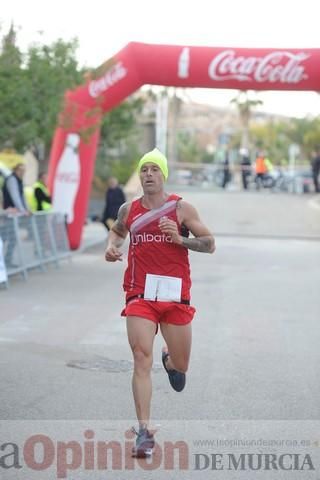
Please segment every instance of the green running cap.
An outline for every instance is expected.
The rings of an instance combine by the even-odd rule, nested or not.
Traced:
[[[153,163],[159,166],[164,176],[165,180],[167,180],[168,176],[168,171],[167,158],[156,148],[155,148],[151,151],[146,153],[140,160],[138,164],[138,171],[139,173],[141,169],[144,164],[149,163]]]

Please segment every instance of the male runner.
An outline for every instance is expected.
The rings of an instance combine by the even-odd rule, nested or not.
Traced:
[[[164,186],[168,173],[167,159],[157,148],[143,156],[139,162],[138,167],[143,193],[142,198],[123,204],[120,208],[118,217],[109,234],[105,257],[106,261],[113,262],[122,259],[123,254],[120,249],[129,231],[130,241],[128,255],[128,265],[124,277],[124,289],[126,293],[126,305],[121,315],[127,317],[127,330],[129,343],[133,354],[134,366],[132,386],[136,412],[139,423],[134,456],[145,457],[151,454],[154,443],[154,437],[148,430],[152,392],[151,373],[153,358],[153,342],[159,326],[166,345],[163,349],[162,360],[164,368],[168,375],[171,386],[178,392],[182,391],[185,384],[191,348],[191,323],[196,309],[190,305],[190,289],[191,285],[188,249],[200,252],[214,253],[215,245],[213,235],[201,221],[195,208],[177,195],[165,193]],[[195,238],[188,238],[190,231]]]

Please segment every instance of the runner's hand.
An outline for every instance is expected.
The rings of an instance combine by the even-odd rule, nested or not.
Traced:
[[[162,217],[159,222],[159,227],[161,231],[170,237],[171,237],[173,243],[180,244],[182,244],[182,238],[180,234],[179,233],[178,228],[176,222],[166,217]]]
[[[123,254],[118,248],[114,246],[111,246],[107,248],[105,254],[105,260],[111,262],[121,261],[123,260],[122,256]]]

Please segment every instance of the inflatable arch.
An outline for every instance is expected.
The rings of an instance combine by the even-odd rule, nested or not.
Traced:
[[[99,125],[103,114],[113,108],[144,84],[184,87],[216,88],[246,90],[320,90],[320,49],[261,49],[157,45],[137,43],[132,42],[103,64],[87,78],[85,84],[65,94],[64,108],[60,115],[59,124],[54,136],[49,163],[49,187],[52,194],[55,209],[64,212],[67,218],[70,247],[75,250],[80,245],[82,228],[85,220],[99,136]]]

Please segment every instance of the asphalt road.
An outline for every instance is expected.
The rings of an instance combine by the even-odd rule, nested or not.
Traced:
[[[154,355],[152,418],[158,432],[159,446],[152,474],[146,470],[148,463],[104,469],[85,464],[85,430],[92,430],[90,439],[108,441],[118,439],[122,447],[131,440],[124,432],[136,423],[130,389],[132,369],[131,355],[127,343],[124,320],[120,316],[122,304],[122,277],[125,263],[108,264],[103,261],[104,244],[80,252],[58,269],[52,267],[47,273],[33,272],[26,283],[19,278],[13,279],[9,290],[0,290],[0,408],[1,428],[0,453],[0,478],[56,478],[58,468],[59,478],[81,479],[124,478],[190,478],[247,479],[256,478],[305,479],[320,478],[319,438],[320,414],[319,350],[320,340],[320,209],[311,197],[234,192],[186,192],[182,195],[197,207],[203,219],[216,235],[217,250],[213,256],[190,252],[193,282],[192,297],[197,313],[193,326],[194,337],[191,364],[184,393],[177,394],[171,390],[160,364],[161,336],[156,337]],[[3,445],[11,441],[20,446],[34,434],[45,434],[56,447],[56,441],[78,441],[83,448],[83,462],[69,456],[69,467],[56,455],[51,467],[28,468],[20,447],[21,469],[13,468],[14,456],[1,458],[8,451]],[[280,455],[284,452],[298,457],[287,457],[282,468],[253,470],[244,456],[236,469],[230,456],[251,452]],[[165,440],[188,442],[188,467],[164,468]],[[239,438],[248,443],[237,444]],[[211,457],[218,452],[222,457]]]

